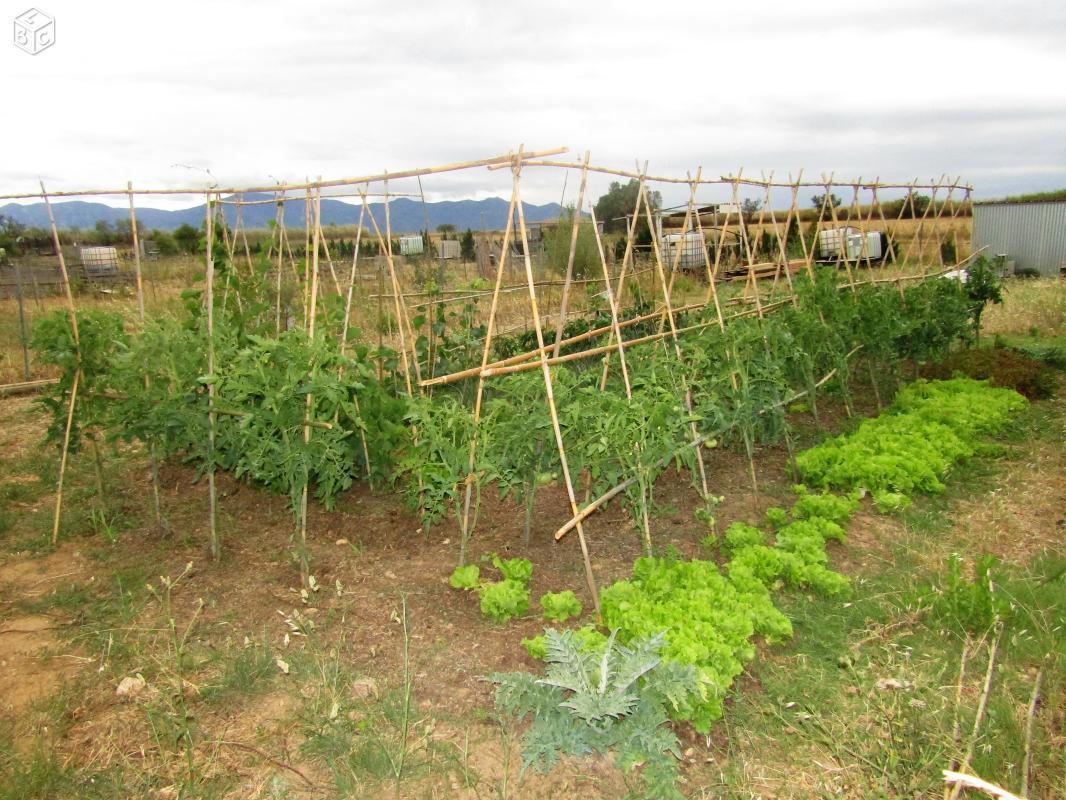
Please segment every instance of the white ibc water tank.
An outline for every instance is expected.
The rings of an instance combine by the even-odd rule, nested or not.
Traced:
[[[671,269],[676,262],[679,269],[688,270],[702,270],[705,265],[704,239],[699,232],[691,231],[683,234],[666,234],[662,236],[662,247],[664,266]],[[680,261],[676,260],[680,249]]]

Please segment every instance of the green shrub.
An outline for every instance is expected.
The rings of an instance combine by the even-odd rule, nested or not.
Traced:
[[[1056,389],[1057,377],[1051,367],[1017,349],[992,347],[994,348],[971,348],[959,351],[937,364],[925,366],[923,373],[927,378],[947,379],[958,373],[970,378],[989,381],[992,386],[1012,389],[1030,399],[1045,399],[1051,397]]]

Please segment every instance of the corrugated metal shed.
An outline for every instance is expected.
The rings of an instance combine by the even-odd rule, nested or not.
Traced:
[[[992,202],[975,204],[973,211],[974,220],[973,233],[974,249],[987,247],[985,254],[991,256],[1004,254],[1015,263],[1015,269],[1034,269],[1047,276],[1059,275],[1061,267],[1066,260],[1066,201],[1047,202]]]

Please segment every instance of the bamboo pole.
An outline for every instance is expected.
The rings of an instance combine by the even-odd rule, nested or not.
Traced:
[[[765,314],[751,264],[753,260],[749,239],[745,235],[744,240],[749,263],[749,273],[751,277],[751,284],[754,290],[754,300],[759,321],[759,327],[766,355],[770,358],[772,349],[765,328],[764,322]],[[794,445],[791,434],[787,424],[785,424],[783,434],[789,456],[790,463],[794,472],[796,471]],[[776,403],[778,393],[775,386],[773,390]],[[745,371],[744,379],[747,383],[747,375]],[[753,501],[758,498],[753,494]],[[754,476],[754,466],[751,472]]]
[[[281,191],[293,191],[328,188],[380,182],[389,178],[395,180],[464,170],[476,167],[487,167],[497,164],[508,165],[514,161],[516,154],[509,153],[487,158],[427,167],[421,167],[397,172],[340,178],[326,181],[239,187],[209,187],[209,191],[219,194],[233,194]],[[127,189],[93,189],[50,192],[51,197],[104,196],[111,195],[121,197],[127,194]],[[142,189],[135,191],[139,195],[202,195],[206,191],[204,186],[190,188]],[[523,155],[523,160],[538,158],[566,153],[566,147],[540,151],[532,151]],[[42,187],[41,192],[0,195],[0,199],[44,199],[46,194]]]
[[[58,379],[52,378],[50,379],[40,379],[0,385],[0,397],[16,396],[33,393],[41,389],[58,383]]]
[[[237,230],[241,235],[246,261],[250,276],[254,274],[254,268],[251,256],[250,249],[245,228],[243,222],[243,218],[242,209],[244,204],[238,200],[236,207],[236,215],[234,237],[236,240]]]
[[[340,348],[342,359],[346,356],[352,304],[355,280],[358,266],[365,208],[361,206],[359,221],[353,248],[353,257],[346,297],[344,319],[342,329]],[[368,448],[365,429],[361,427],[359,432],[366,468],[367,477],[373,489],[371,465]],[[361,410],[357,393],[353,393],[355,409],[361,420]],[[339,371],[343,377],[344,368],[343,363]]]
[[[276,284],[276,306],[275,310],[276,336],[280,337],[281,331],[282,272],[284,242],[283,238],[284,214],[284,201],[280,199],[283,195],[278,194],[276,204],[276,225],[278,241],[275,278]]]
[[[320,190],[316,190],[313,208],[314,225],[312,235],[313,251],[310,262],[311,268],[308,316],[306,320],[306,331],[309,342],[314,343],[317,306],[319,263],[319,247],[321,231],[320,222],[321,217]],[[308,500],[310,475],[306,459],[300,505],[299,536],[298,544],[301,578],[304,587],[309,589],[310,575],[310,562],[307,544]],[[303,434],[305,449],[309,449],[311,437],[311,427],[309,423],[313,420],[314,402],[312,392],[306,392]]]
[[[13,259],[15,277],[16,297],[18,312],[19,333],[23,359],[23,376],[26,383],[32,379],[29,355],[29,335],[27,330],[22,283],[21,267],[18,259]]]
[[[582,169],[582,162],[563,162],[532,156],[523,161],[523,167],[536,167],[574,169]],[[755,186],[765,186],[767,181],[755,179],[738,179],[733,176],[725,175],[716,178],[707,178],[700,181],[702,185],[722,184],[727,185],[736,180],[740,183]],[[602,174],[635,179],[640,179],[642,172],[633,171],[590,164],[589,171]],[[692,178],[686,177],[646,175],[647,180],[662,183],[687,184]],[[812,181],[799,184],[801,187],[820,188],[823,183]],[[906,188],[912,184],[883,184],[883,188]],[[501,161],[487,167],[492,170],[504,169],[507,165]],[[782,182],[769,184],[774,187],[787,188],[792,184]],[[923,185],[915,188],[932,188],[932,185]],[[845,185],[843,182],[835,185]],[[851,181],[847,185],[855,182]]]
[[[796,304],[795,292],[792,278],[790,261],[787,251],[787,234],[793,219],[793,215],[796,210],[795,205],[795,197],[789,208],[786,218],[783,237],[777,223],[776,214],[771,205],[771,188],[768,184],[765,190],[764,207],[770,206],[770,217],[778,247],[781,263],[790,295],[794,304]],[[775,271],[775,288],[777,281],[777,275]],[[771,171],[769,180],[774,179]]]
[[[584,199],[587,183],[588,172],[587,167],[590,157],[590,151],[585,151],[584,163],[586,167],[582,171],[575,211],[571,226],[571,236],[564,282],[560,302],[559,313],[556,326],[555,344],[553,351],[554,357],[559,355],[566,320],[575,260]],[[610,280],[605,268],[605,279],[609,290],[610,286]],[[562,205],[560,205],[560,220],[563,210]],[[599,234],[597,229],[597,239]]]
[[[215,472],[216,413],[214,409],[216,393],[214,322],[214,258],[213,254],[214,232],[211,193],[207,192],[205,205],[206,259],[205,294],[207,335],[208,335],[208,374],[210,378],[208,385],[209,408],[208,413],[209,428],[208,433],[209,455],[208,475],[210,552],[213,559],[217,561],[222,556],[217,526],[217,502]]]
[[[983,684],[983,689],[978,704],[975,715],[970,739],[959,766],[958,772],[966,772],[969,768],[977,743],[977,741],[987,708],[988,701],[991,691],[997,656],[1002,634],[1002,624],[998,623],[995,637],[990,645],[988,663]],[[949,800],[957,800],[963,786],[957,783],[949,795]]]
[[[246,200],[242,197],[238,199],[231,199],[225,198],[218,201],[220,205],[248,206],[269,204],[276,203],[275,199]],[[391,192],[387,194],[383,192],[367,192],[367,197],[417,197],[420,195],[413,193]],[[361,196],[358,191],[349,193],[330,193],[322,196],[324,200],[347,198],[357,198]],[[286,198],[286,201],[294,201],[298,198]],[[243,192],[252,191],[247,189],[237,190]],[[276,191],[277,185],[270,189]]]
[[[647,224],[652,233],[652,246],[654,259],[657,269],[663,295],[676,357],[683,364],[683,357],[670,294],[670,288],[663,268],[658,239],[645,187],[641,186],[641,192],[644,196],[644,206]],[[701,496],[705,501],[709,494],[705,467],[701,448],[696,447],[697,462],[702,492]],[[692,397],[691,391],[687,378],[683,377],[680,383],[684,391],[686,412],[691,416],[693,412]],[[695,421],[690,421],[689,426],[694,441],[699,437]]]
[[[53,547],[57,543],[61,517],[64,480],[69,451],[69,446],[75,410],[78,385],[82,374],[80,363],[80,340],[77,321],[77,316],[59,235],[49,197],[41,180],[41,192],[46,206],[53,242],[58,258],[62,283],[66,300],[73,342],[78,354],[79,365],[75,372],[69,402],[62,449],[51,540]]]
[[[311,190],[309,185],[305,192],[305,226],[304,230],[305,236],[304,263],[303,290],[303,312],[305,329],[308,323],[310,304],[310,290],[311,278],[310,273],[312,256],[310,251],[311,245]],[[317,258],[317,249],[315,255]]]
[[[590,217],[605,283],[607,287],[606,292],[610,311],[613,336],[618,343],[618,352],[622,376],[627,399],[632,400],[632,391],[624,351],[624,343],[619,323],[616,299],[612,288],[602,241],[599,230],[594,207],[590,204],[589,209]],[[557,339],[556,353],[558,353],[558,341]]]
[[[528,245],[528,240],[519,183],[521,166],[521,162],[516,160],[513,170],[514,187],[525,270],[529,289],[530,308],[538,346],[541,350],[540,362],[553,429],[560,458],[560,464],[568,494],[572,512],[575,516],[578,512],[578,507],[555,402],[552,381],[540,318]],[[579,521],[576,526],[584,564],[586,578],[596,612],[600,612],[600,602],[587,544],[582,526]]]
[[[129,213],[134,257],[135,277],[139,319],[143,331],[146,320],[140,253],[139,233],[135,210],[134,197],[132,191],[132,182],[128,182],[129,194]],[[158,459],[153,445],[149,442],[150,469],[153,497],[153,506],[157,527],[165,533],[166,528],[161,509],[161,504]],[[146,371],[144,378],[144,386],[147,391],[150,386],[150,379]]]
[[[617,302],[624,306],[625,281],[629,265],[635,258],[633,251],[637,226],[641,208],[645,198],[642,188],[644,184],[644,180],[642,176],[638,181],[638,188],[633,215],[627,226],[627,239],[619,272],[617,288],[613,291]],[[609,374],[611,350],[606,350],[604,357],[600,385],[600,392],[605,390]],[[613,331],[610,331],[607,344],[613,343]],[[660,316],[661,309],[653,315],[648,316]],[[610,284],[608,280],[607,288],[610,292]],[[647,169],[647,162],[645,162],[644,173]]]
[[[493,339],[499,300],[499,290],[502,283],[505,270],[505,264],[510,252],[510,243],[513,231],[512,217],[518,198],[516,189],[517,179],[513,177],[512,190],[504,232],[503,247],[497,265],[494,290],[490,307],[482,355],[482,364],[475,396],[473,415],[473,426],[468,459],[467,477],[464,483],[464,496],[462,517],[460,523],[460,543],[459,566],[465,565],[466,547],[472,534],[470,521],[473,487],[473,480],[476,464],[476,450],[484,396],[485,380],[484,370],[487,365]],[[523,152],[520,146],[519,155]]]
[[[415,396],[411,378],[411,365],[408,358],[407,342],[409,338],[404,329],[410,329],[410,324],[406,314],[402,309],[402,294],[398,278],[394,266],[391,248],[391,237],[384,237],[373,214],[368,212],[367,215],[370,219],[380,246],[385,256],[393,291],[394,308],[400,341],[400,346],[406,386],[409,396]],[[420,374],[413,340],[411,346],[411,355],[413,359],[415,373]],[[386,202],[386,225],[389,225],[388,206]],[[417,385],[422,386],[419,376]],[[367,201],[364,199],[364,209]]]

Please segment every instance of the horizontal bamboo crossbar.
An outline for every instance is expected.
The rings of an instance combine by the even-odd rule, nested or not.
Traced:
[[[241,187],[200,186],[189,188],[149,189],[131,189],[129,187],[118,189],[73,190],[11,194],[0,195],[0,200],[95,196],[166,195],[204,195],[206,190],[214,194],[237,194],[257,192],[279,192],[299,190],[307,191],[340,186],[347,186],[418,177],[498,164],[510,165],[520,160],[524,163],[529,159],[561,154],[568,152],[566,147],[518,154],[512,153],[477,160],[411,169],[392,173],[388,172],[322,181]]]
[[[923,189],[927,190],[953,188],[964,191],[973,191],[973,186],[966,184],[939,182],[922,183],[916,182],[864,182],[860,179],[856,180],[833,179],[829,181],[773,181],[725,175],[718,178],[698,178],[652,175],[635,171],[585,164],[581,162],[568,162],[540,159],[534,159],[523,162],[523,167],[544,167],[582,170],[657,183],[664,183],[708,185],[729,185],[736,184],[777,188],[805,187],[809,188],[842,187],[857,187],[863,189],[904,189],[908,190]],[[506,165],[490,165],[488,169],[501,169]]]
[[[59,379],[41,379],[0,385],[0,397],[7,396],[15,396],[32,393],[57,383]]]

